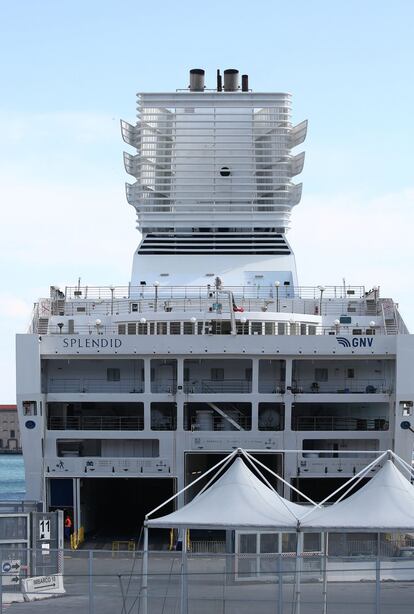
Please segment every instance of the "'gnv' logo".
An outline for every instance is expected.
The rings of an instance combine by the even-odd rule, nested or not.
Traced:
[[[342,346],[347,348],[354,347],[354,348],[359,347],[366,347],[370,348],[373,344],[373,337],[354,337],[350,340],[345,337],[336,337],[337,342]]]

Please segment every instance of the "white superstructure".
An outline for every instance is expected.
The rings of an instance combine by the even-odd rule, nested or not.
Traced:
[[[135,207],[142,239],[134,255],[131,283],[124,287],[51,287],[50,296],[36,303],[30,333],[17,336],[17,392],[29,498],[42,500],[50,508],[62,507],[73,513],[76,528],[83,526],[88,533],[123,534],[137,526],[144,513],[188,483],[226,452],[240,446],[249,449],[312,497],[320,498],[365,465],[368,453],[391,448],[411,463],[414,434],[405,427],[412,419],[414,344],[392,299],[381,297],[379,287],[339,286],[299,287],[293,252],[286,238],[292,208],[301,200],[301,185],[292,179],[302,171],[304,154],[296,150],[306,137],[306,121],[292,127],[288,93],[251,93],[245,76],[239,89],[237,70],[224,71],[224,89],[219,74],[216,90],[204,89],[204,71],[193,70],[189,89],[172,93],[138,95],[138,124],[121,123],[124,140],[134,149],[124,155],[126,170],[136,180],[127,186],[127,200]]]

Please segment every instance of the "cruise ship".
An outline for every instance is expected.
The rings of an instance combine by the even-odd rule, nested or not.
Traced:
[[[379,288],[344,284],[309,287],[299,286],[293,249],[286,238],[293,208],[301,201],[302,184],[295,179],[303,171],[304,153],[299,149],[306,137],[307,121],[291,124],[291,94],[251,91],[249,77],[232,68],[209,76],[215,87],[206,88],[204,69],[191,69],[188,87],[171,93],[139,93],[137,123],[121,122],[122,136],[128,147],[123,161],[132,181],[126,184],[127,201],[136,209],[140,243],[134,254],[129,285],[100,287],[79,283],[74,287],[51,287],[49,296],[36,301],[29,332],[17,335],[17,399],[29,499],[43,502],[45,510],[63,509],[72,517],[75,530],[82,528],[88,536],[119,537],[138,534],[144,515],[187,485],[237,447],[249,450],[263,463],[314,500],[320,500],[365,466],[377,451],[392,449],[410,464],[413,450],[414,343],[392,298],[382,296]],[[180,506],[195,494],[195,487],[177,501]],[[293,494],[286,485],[284,496]]]

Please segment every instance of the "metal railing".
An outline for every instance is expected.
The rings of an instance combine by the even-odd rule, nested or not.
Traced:
[[[44,601],[40,608],[26,603],[11,605],[11,612],[53,611],[57,614],[63,614],[75,605],[80,613],[113,614],[117,612],[143,612],[147,603],[149,613],[206,612],[210,614],[220,614],[224,612],[247,612],[285,614],[299,611],[303,614],[326,612],[345,614],[372,612],[379,614],[399,614],[411,612],[414,598],[414,557],[404,557],[402,547],[396,547],[394,556],[389,556],[390,548],[382,543],[379,555],[369,554],[376,551],[374,540],[350,542],[343,555],[325,555],[320,552],[308,552],[297,559],[294,552],[275,553],[231,554],[210,551],[222,547],[219,542],[210,546],[202,544],[207,550],[201,553],[193,550],[184,557],[181,551],[149,551],[149,574],[144,578],[142,571],[142,550],[124,551],[114,558],[109,542],[107,549],[88,550],[88,540],[78,550],[58,550],[51,547],[46,557],[40,547],[35,549],[13,547],[4,544],[1,549],[2,561],[20,561],[22,565],[19,571],[0,571],[0,585],[3,593],[24,593],[26,598],[54,597],[53,601]],[[61,580],[66,596],[57,599],[56,590],[49,585],[41,586],[25,582],[36,574],[34,563],[50,559],[63,561]],[[50,565],[44,573],[50,576],[56,572],[55,566]],[[9,611],[9,606],[0,605],[0,610]],[[18,581],[14,587],[11,581],[15,576]]]
[[[143,416],[74,416],[70,417],[50,416],[48,420],[48,430],[122,430],[131,431],[144,429],[144,420]]]
[[[186,430],[197,431],[235,431],[238,429],[222,416],[213,413],[205,419],[201,419],[196,416],[191,416],[189,426]],[[231,410],[226,412],[232,420],[240,426],[242,430],[251,430],[251,418],[252,417],[238,414]]]
[[[81,393],[98,393],[102,392],[109,393],[123,392],[130,393],[140,393],[144,392],[144,385],[142,381],[133,379],[122,379],[118,381],[109,381],[105,379],[65,378],[48,378],[46,386],[47,392],[52,393],[64,393],[68,392]]]
[[[160,393],[175,394],[177,390],[177,381],[174,379],[165,379],[159,380],[155,379],[151,381],[151,392],[156,393]]]
[[[162,416],[158,416],[151,415],[151,430],[164,431],[175,431],[177,427],[177,420],[176,416],[170,416],[166,415]]]
[[[278,394],[284,394],[286,387],[285,382],[275,379],[271,379],[267,380],[260,378],[259,374],[259,378],[258,387],[259,393]]]
[[[205,379],[184,384],[184,392],[188,394],[204,393],[208,394],[225,393],[250,393],[252,389],[252,385],[251,381],[243,379],[232,379],[218,380]]]
[[[358,378],[346,379],[337,379],[330,381],[322,382],[318,382],[311,378],[305,378],[297,377],[292,380],[292,394],[309,393],[319,394],[336,393],[342,393],[385,394],[389,394],[392,390],[392,386],[384,378],[376,378],[362,379]]]
[[[139,297],[155,298],[155,288],[158,287],[158,297],[169,298],[183,298],[206,297],[208,293],[217,291],[214,285],[214,277],[212,283],[201,286],[172,286],[134,285],[112,287],[108,286],[65,286],[64,296],[66,300],[79,301],[87,299],[96,301],[118,299],[132,299]],[[236,297],[247,298],[267,298],[276,296],[275,284],[267,283],[253,285],[239,286],[225,286],[225,290],[231,290]],[[346,299],[350,301],[365,298],[365,286],[340,286],[325,286],[323,290],[323,299]],[[303,286],[281,285],[278,292],[280,299],[291,296],[305,298],[320,299],[321,289],[317,286]],[[379,299],[379,290],[376,298]]]
[[[201,335],[214,336],[231,334],[231,316],[229,312],[218,315],[213,314],[207,315],[204,311],[195,325],[190,321],[196,310],[190,310],[188,317],[184,317],[182,313],[174,316],[165,316],[170,319],[147,320],[145,324],[141,324],[139,319],[120,323],[101,324],[97,325],[74,321],[72,328],[60,327],[55,324],[49,324],[44,334],[67,336],[78,336],[69,347],[75,349],[79,347],[100,347],[100,336],[154,336]],[[257,316],[249,317],[245,324],[238,315],[235,319],[236,335],[253,336],[310,336],[315,335],[346,336],[375,335],[392,334],[381,324],[377,324],[373,327],[368,326],[336,325],[322,326],[308,321],[301,313],[295,313],[297,319],[293,322],[279,319],[275,316],[273,320],[262,320]],[[86,342],[79,336],[89,336]],[[395,335],[400,331],[395,330]]]
[[[293,430],[302,431],[381,431],[388,430],[389,426],[389,422],[384,417],[372,418],[365,418],[330,416],[298,416],[292,418]]]

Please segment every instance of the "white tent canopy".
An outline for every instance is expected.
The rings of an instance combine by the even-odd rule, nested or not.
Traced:
[[[147,520],[147,527],[162,528],[227,529],[244,529],[249,528],[278,530],[296,530],[300,518],[309,508],[291,502],[283,498],[273,491],[254,475],[241,458],[237,458],[222,476],[206,490],[196,497],[189,503],[178,510],[163,517]]]
[[[391,460],[387,460],[383,466],[378,472],[368,483],[355,493],[347,498],[331,506],[320,509],[315,508],[299,523],[302,531],[350,531],[385,532],[414,531],[414,487],[402,474]]]

